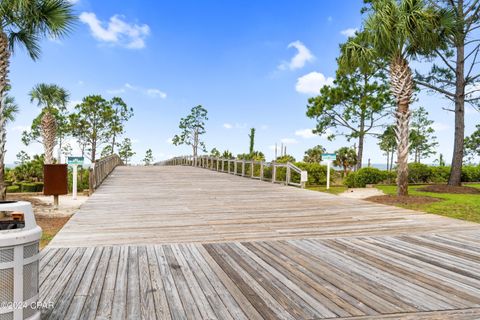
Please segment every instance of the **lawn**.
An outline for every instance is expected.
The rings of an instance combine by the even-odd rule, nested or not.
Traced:
[[[346,191],[347,189],[347,187],[343,186],[334,186],[330,187],[327,191],[326,186],[307,186],[307,189],[316,191],[325,192],[337,195]]]
[[[480,223],[480,196],[473,194],[459,194],[439,193],[425,192],[417,190],[423,186],[411,186],[409,189],[409,194],[413,196],[424,196],[436,198],[442,200],[437,202],[425,204],[416,204],[398,205],[407,208],[445,216]],[[394,195],[396,194],[396,186],[378,186],[376,187],[384,192],[384,193]],[[469,184],[468,187],[473,187],[480,188],[480,184]]]

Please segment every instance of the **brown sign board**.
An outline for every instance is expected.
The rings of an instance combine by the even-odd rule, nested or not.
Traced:
[[[63,195],[68,194],[68,164],[49,164],[44,166],[44,195]]]

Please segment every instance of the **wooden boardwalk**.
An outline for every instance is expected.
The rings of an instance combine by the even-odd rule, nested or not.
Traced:
[[[478,319],[480,313],[480,227],[475,224],[304,190],[188,167],[127,168],[120,166],[42,252],[40,267],[40,298],[42,302],[54,302],[54,308],[43,310],[42,318],[59,319],[390,319]]]

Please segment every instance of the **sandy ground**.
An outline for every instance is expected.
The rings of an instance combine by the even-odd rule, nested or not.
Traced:
[[[39,201],[44,205],[38,207],[38,210],[35,211],[36,216],[49,217],[68,217],[72,215],[76,211],[80,208],[80,206],[89,198],[86,196],[78,195],[76,200],[73,200],[71,195],[65,195],[59,197],[59,205],[57,209],[54,209],[53,202],[53,196],[40,196],[36,196],[30,197]]]
[[[385,194],[380,190],[376,188],[353,188],[339,194],[339,196],[358,199],[364,199],[375,196],[380,196]]]

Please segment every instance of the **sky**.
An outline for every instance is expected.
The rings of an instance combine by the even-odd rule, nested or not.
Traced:
[[[207,132],[204,137],[207,149],[229,150],[234,154],[248,152],[250,127],[256,128],[255,149],[264,152],[269,160],[274,157],[274,143],[287,145],[287,152],[301,161],[305,150],[321,143],[330,153],[343,146],[353,146],[354,142],[339,137],[333,141],[310,133],[316,122],[305,115],[308,98],[316,95],[321,87],[333,81],[340,44],[361,25],[361,0],[337,1],[304,0],[300,1],[272,0],[253,1],[181,0],[101,0],[72,0],[79,19],[71,33],[63,39],[45,39],[42,43],[42,54],[39,60],[33,62],[22,49],[17,50],[12,58],[10,76],[13,95],[19,104],[20,111],[15,122],[8,126],[6,163],[13,163],[19,151],[24,150],[31,155],[43,152],[42,146],[36,142],[26,147],[21,141],[21,132],[29,128],[33,119],[41,110],[29,101],[28,91],[38,83],[55,83],[67,89],[71,94],[70,110],[87,95],[99,94],[108,99],[119,95],[136,113],[127,124],[125,136],[132,139],[134,152],[133,163],[140,163],[149,147],[157,161],[177,155],[191,154],[191,147],[171,145],[171,138],[179,132],[178,125],[180,118],[186,116],[192,107],[201,104],[208,110]],[[453,147],[454,114],[442,109],[451,107],[450,103],[441,97],[421,92],[414,106],[423,105],[430,113],[439,142],[438,152],[450,160]],[[367,138],[364,153],[364,162],[383,163],[385,158],[379,149],[375,138]],[[466,134],[470,134],[480,121],[480,113],[468,107],[466,119]],[[70,140],[75,156],[79,152],[74,140]]]

